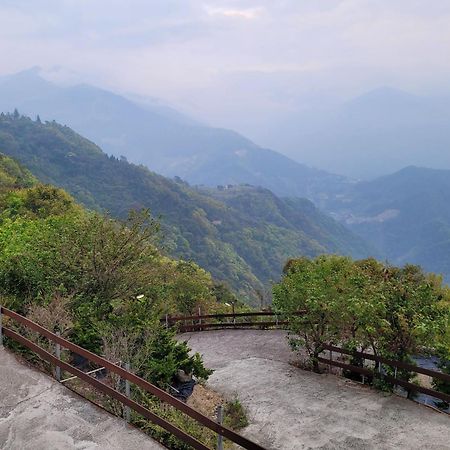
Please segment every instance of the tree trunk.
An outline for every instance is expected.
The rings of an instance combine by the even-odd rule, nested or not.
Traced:
[[[318,358],[320,353],[319,351],[315,350],[313,354],[313,361],[312,359],[313,365],[313,371],[316,373],[320,373],[319,364]]]

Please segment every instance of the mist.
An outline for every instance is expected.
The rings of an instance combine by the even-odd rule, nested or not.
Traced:
[[[427,106],[415,107],[414,119],[408,130],[399,130],[400,134],[417,129],[427,116],[432,97],[449,98],[450,55],[450,4],[446,1],[405,1],[335,0],[311,2],[285,1],[213,1],[173,0],[165,2],[135,0],[125,3],[117,1],[37,1],[3,1],[0,7],[0,51],[9,57],[0,60],[0,74],[5,75],[38,66],[41,77],[64,86],[86,83],[107,89],[146,104],[169,106],[201,123],[238,131],[259,145],[277,150],[300,162],[358,178],[373,177],[412,164],[442,167],[442,153],[450,142],[450,136],[443,130],[420,126],[420,136],[400,140],[400,152],[391,159],[390,154],[398,141],[397,137],[373,141],[373,117],[364,115],[374,105],[366,104],[358,126],[368,133],[355,133],[352,128],[354,113],[348,114],[348,104],[367,93],[384,87],[422,98]],[[398,117],[388,117],[389,126],[374,127],[378,134],[389,135],[409,108],[407,104],[396,110]],[[423,152],[430,135],[438,137],[433,154],[427,161],[414,155]],[[370,170],[358,169],[361,165],[369,166],[377,153],[388,162]],[[397,100],[395,95],[376,107],[382,117]],[[368,154],[367,165],[354,156]],[[433,117],[443,109],[440,104],[431,110]],[[444,119],[449,115],[450,107],[444,106]]]

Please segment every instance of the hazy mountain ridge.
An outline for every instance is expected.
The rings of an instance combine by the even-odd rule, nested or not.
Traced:
[[[0,151],[15,158],[41,180],[62,187],[89,208],[109,210],[114,216],[124,217],[130,208],[149,207],[154,215],[161,216],[165,238],[164,243],[168,253],[180,257],[193,260],[210,271],[216,279],[225,281],[242,294],[251,297],[271,279],[277,278],[286,259],[301,254],[309,256],[332,252],[364,256],[371,252],[362,240],[328,217],[321,213],[307,200],[283,200],[262,188],[242,187],[231,189],[226,199],[218,189],[216,194],[187,186],[183,181],[175,182],[151,172],[143,166],[138,166],[106,155],[94,144],[68,128],[53,122],[39,123],[18,115],[1,115],[0,120]],[[253,208],[249,210],[246,198],[251,198]],[[266,214],[272,209],[273,215]]]
[[[124,155],[132,162],[146,165],[156,172],[169,177],[179,176],[193,184],[203,184],[207,185],[248,183],[263,186],[282,196],[298,196],[318,200],[326,193],[340,190],[348,181],[343,177],[305,166],[269,149],[264,149],[234,131],[206,126],[195,122],[175,111],[148,103],[144,106],[113,93],[87,85],[61,87],[40,78],[38,68],[0,79],[0,110],[11,111],[16,107],[23,113],[66,124],[99,145],[108,153],[117,156]]]
[[[334,216],[378,249],[381,254],[395,264],[414,263],[422,265],[426,270],[444,274],[446,279],[450,279],[450,170],[431,169],[411,166],[390,175],[368,182],[357,183],[341,200],[341,204],[333,204]]]
[[[293,114],[284,121],[268,127],[265,133],[267,137],[264,141],[272,145],[277,144],[279,149],[295,159],[331,172],[338,173],[354,178],[369,179],[391,173],[410,165],[450,169],[450,129],[447,125],[450,121],[450,96],[421,96],[388,87],[383,87],[371,91],[345,103],[316,111],[312,110],[305,113]]]
[[[279,217],[273,216],[268,220],[269,228],[248,216],[253,207],[248,202],[245,208],[242,193],[234,190],[193,190],[178,182],[177,188],[185,194],[178,210],[170,213],[174,218],[187,207],[182,202],[191,202],[187,211],[198,206],[192,204],[193,195],[200,196],[194,201],[203,204],[206,191],[208,204],[218,202],[222,212],[231,207],[238,220],[227,228],[211,222],[221,222],[222,216],[213,210],[203,216],[209,207],[203,205],[195,218],[207,232],[209,241],[196,241],[194,245],[211,251],[216,238],[221,242],[218,252],[232,259],[215,264],[212,256],[195,254],[196,260],[220,278],[225,271],[236,286],[241,280],[242,273],[254,275],[245,282],[251,285],[277,276],[282,258],[292,255],[291,248],[310,253],[326,251],[344,252],[351,247],[351,252],[376,254],[395,263],[418,262],[428,270],[450,274],[446,259],[449,217],[445,214],[448,187],[437,173],[411,167],[370,182],[358,182],[299,164],[273,151],[261,148],[246,138],[232,131],[208,127],[194,122],[174,111],[151,101],[143,106],[110,92],[85,85],[61,88],[40,78],[35,70],[0,79],[0,106],[7,103],[40,113],[41,117],[63,117],[64,122],[78,121],[78,125],[111,152],[142,162],[153,170],[186,179],[192,183],[205,186],[249,184],[263,186],[282,196],[302,196],[313,200],[316,205],[329,213],[370,243],[372,250],[360,251],[346,240],[345,231],[335,229],[324,234],[313,228],[305,235],[305,229],[310,225],[293,216],[286,221],[287,205],[309,209],[300,201],[283,199],[283,219],[278,230]],[[312,152],[322,165],[339,163],[343,171],[391,172],[390,167],[403,167],[416,153],[424,163],[436,161],[435,155],[440,156],[442,167],[450,166],[450,155],[441,149],[446,143],[447,105],[446,99],[432,100],[389,88],[383,88],[372,91],[349,102],[323,120],[341,124],[336,130],[343,136],[348,133],[344,141],[332,136],[333,128],[319,128],[310,137],[316,146]],[[99,192],[92,194],[88,188],[77,186],[79,196],[85,204],[106,207],[118,214],[123,214],[140,196],[128,196],[128,203],[121,201],[107,203],[118,194],[110,193],[98,203]],[[189,239],[171,238],[169,247],[178,249],[180,257],[193,257],[191,243],[193,234]],[[260,227],[258,232],[237,233],[245,226]],[[241,243],[242,239],[256,241],[258,249]],[[252,255],[251,269],[241,255]],[[90,151],[102,153],[94,144],[90,143]],[[299,123],[299,133],[303,132],[309,125]],[[314,245],[304,246],[304,240],[315,240]],[[415,217],[417,207],[427,213]],[[383,139],[391,139],[389,146],[383,147]],[[271,252],[268,244],[283,250]],[[308,140],[303,140],[300,147],[307,149]],[[157,184],[171,190],[166,184],[162,179]],[[157,212],[161,202],[154,199]],[[296,221],[305,228],[291,226]],[[320,147],[328,139],[325,151]],[[258,214],[267,213],[260,207]],[[138,192],[139,181],[133,189]],[[433,258],[432,251],[441,256]],[[442,130],[433,134],[433,128]]]

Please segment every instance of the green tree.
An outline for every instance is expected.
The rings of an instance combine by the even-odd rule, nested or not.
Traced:
[[[2,209],[1,217],[13,219],[17,217],[28,218],[46,218],[50,216],[58,216],[76,212],[81,213],[81,208],[77,205],[72,197],[63,190],[49,185],[44,185],[38,184],[38,185],[25,189],[10,191],[0,199],[0,206]]]
[[[346,282],[346,278],[350,273],[352,265],[350,258],[335,256],[322,256],[312,260],[305,258],[290,261],[286,264],[282,281],[273,288],[273,300],[275,308],[281,311],[289,317],[289,328],[292,334],[290,341],[293,348],[304,347],[308,353],[314,370],[319,371],[318,357],[323,350],[326,343],[336,343],[341,340],[347,320],[346,302],[352,294],[351,288]],[[298,316],[293,313],[304,309],[306,314]]]
[[[291,340],[294,346],[304,345],[310,357],[314,370],[318,370],[317,358],[323,350],[323,344],[339,344],[351,350],[363,350],[370,347],[374,354],[402,361],[409,361],[411,355],[424,348],[435,348],[440,339],[448,333],[450,308],[448,288],[443,287],[441,278],[425,274],[419,267],[408,265],[398,268],[382,264],[372,259],[353,261],[349,258],[333,256],[322,256],[312,260],[305,258],[289,261],[285,266],[283,279],[274,288],[274,302],[277,308],[289,316],[289,327],[294,336]],[[293,314],[297,310],[306,310],[305,314],[299,317]],[[355,357],[352,362],[356,365],[362,365],[362,360]],[[403,378],[409,379],[411,373],[399,373]]]

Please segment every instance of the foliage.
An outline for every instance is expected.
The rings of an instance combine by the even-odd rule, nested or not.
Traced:
[[[439,277],[424,274],[420,267],[408,265],[402,268],[387,266],[372,259],[358,261],[336,256],[322,256],[312,260],[305,258],[290,261],[286,264],[282,281],[274,286],[274,305],[289,317],[289,327],[293,335],[291,341],[293,346],[304,345],[315,370],[319,368],[317,358],[324,348],[323,344],[337,344],[353,350],[370,348],[374,354],[402,361],[409,361],[410,355],[424,347],[434,349],[446,334],[450,323],[449,292]],[[412,374],[399,371],[400,378],[409,379]],[[293,312],[305,309],[305,314],[297,317]]]
[[[71,298],[61,296],[57,294],[49,301],[48,305],[31,304],[27,316],[29,319],[39,324],[48,330],[55,333],[58,332],[62,337],[67,338],[70,334],[73,328],[73,318],[70,307]]]
[[[236,396],[234,399],[226,403],[224,411],[224,425],[229,427],[235,430],[239,430],[249,425],[248,416],[247,418],[245,410],[239,399]]]
[[[450,374],[450,341],[446,339],[446,345],[442,345],[438,351],[439,361],[438,366],[441,371],[446,374]],[[450,395],[450,382],[434,378],[432,382],[434,389],[444,393]],[[450,406],[448,402],[442,401],[437,403],[437,406],[443,409],[448,409]],[[449,331],[447,338],[450,336],[450,332]]]
[[[192,356],[189,353],[190,350],[186,342],[179,342],[174,339],[174,332],[160,327],[154,335],[151,344],[151,351],[146,359],[146,364],[141,370],[142,376],[165,389],[172,384],[178,371],[182,370],[187,374],[191,374],[200,380],[207,380],[213,371],[204,367],[200,354],[196,353]]]
[[[4,219],[13,219],[17,217],[36,218],[42,218],[72,213],[81,211],[80,207],[76,204],[72,197],[62,190],[49,185],[38,185],[26,189],[22,189],[9,192],[1,198],[0,207],[2,211],[1,217]]]
[[[284,312],[291,313],[300,310],[308,310],[307,314],[292,317],[290,329],[297,337],[292,337],[290,341],[293,348],[303,345],[310,355],[314,370],[318,371],[318,356],[324,349],[323,344],[338,341],[347,325],[348,317],[345,313],[345,307],[348,297],[353,297],[352,284],[345,282],[351,273],[351,260],[347,258],[334,256],[327,257],[323,256],[313,260],[305,258],[289,261],[285,268],[285,275],[282,282],[274,287],[274,306]]]
[[[37,182],[36,180],[29,171],[19,164],[13,159],[6,156],[0,153],[0,192],[9,191],[14,189],[31,187]]]
[[[65,332],[70,328],[70,338],[75,342],[93,351],[100,352],[105,331],[119,329],[131,335],[145,336],[152,330],[157,330],[162,313],[194,313],[199,305],[206,313],[215,300],[211,276],[193,263],[173,260],[161,255],[156,246],[159,239],[159,223],[153,219],[148,211],[132,212],[126,221],[118,222],[105,215],[83,211],[63,190],[37,184],[30,188],[14,188],[1,194],[3,221],[0,225],[0,292],[10,307],[23,314],[29,314],[45,326]],[[186,348],[174,342],[172,334],[164,339],[167,346],[174,345],[172,358],[178,366],[190,364],[200,377],[206,374],[198,356],[188,358]],[[156,336],[163,336],[159,332],[149,340],[156,346]],[[63,320],[64,316],[70,317],[70,327]],[[157,381],[158,374],[151,377]]]
[[[132,393],[136,400],[156,414],[184,431],[202,442],[209,448],[214,448],[217,438],[216,433],[204,427],[196,421],[178,410],[168,405],[164,404],[154,397],[150,396],[138,389],[133,389]],[[132,422],[149,434],[155,439],[160,442],[165,446],[173,450],[191,450],[191,446],[183,442],[169,432],[147,420],[135,414],[132,414]]]
[[[69,129],[53,122],[39,123],[22,116],[4,115],[0,116],[0,149],[18,160],[43,182],[62,187],[88,208],[110,212],[115,218],[125,218],[129,209],[151,208],[154,217],[160,217],[162,228],[162,241],[167,254],[189,261],[193,261],[210,272],[216,281],[227,283],[241,297],[255,304],[259,301],[255,291],[263,291],[271,279],[278,279],[283,262],[288,258],[298,254],[312,256],[327,252],[364,255],[369,251],[362,241],[336,222],[322,214],[308,200],[292,200],[280,199],[267,190],[248,186],[237,186],[227,190],[192,188],[185,183],[175,182],[151,172],[143,166],[137,166],[103,153],[101,149]]]
[[[100,342],[98,324],[107,322],[115,326],[123,326],[130,330],[142,330],[157,322],[162,313],[194,313],[200,304],[205,312],[215,301],[212,291],[213,283],[210,275],[192,263],[171,260],[161,255],[155,246],[159,226],[146,212],[139,214],[132,214],[126,222],[120,223],[96,213],[86,213],[34,219],[18,218],[14,220],[5,220],[0,230],[0,292],[16,299],[11,301],[20,312],[25,313],[30,302],[45,304],[55,295],[70,296],[72,309],[77,319],[74,326],[74,339],[81,345],[96,350]]]
[[[132,394],[136,399],[146,405],[147,408],[179,427],[198,440],[202,442],[210,448],[215,448],[217,441],[217,434],[197,422],[191,418],[172,407],[164,404],[153,397],[148,395],[139,389],[133,389]],[[132,421],[151,435],[169,448],[179,450],[189,450],[191,447],[176,438],[168,432],[146,420],[132,414]],[[225,404],[224,413],[224,425],[236,431],[238,431],[248,426],[248,419],[244,409],[239,399],[235,398]],[[235,448],[234,444],[226,439],[224,439],[224,448]]]

